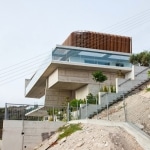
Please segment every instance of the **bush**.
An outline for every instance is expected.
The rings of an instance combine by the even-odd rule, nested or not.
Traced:
[[[150,88],[147,88],[146,91],[150,92]]]
[[[74,100],[71,100],[69,104],[70,104],[70,107],[72,107],[76,108],[80,106],[80,104],[84,104],[85,102],[86,101],[79,99],[81,100],[76,99],[72,99]]]
[[[59,135],[58,140],[59,140],[70,135],[75,132],[79,130],[82,130],[81,124],[71,124],[68,126],[64,126],[59,128],[58,131],[63,133]]]
[[[96,104],[96,97],[92,95],[94,94],[89,93],[87,97],[86,97],[88,105],[89,104]]]

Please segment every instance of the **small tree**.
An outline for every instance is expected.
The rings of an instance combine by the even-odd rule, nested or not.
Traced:
[[[80,104],[84,104],[85,102],[84,101],[80,99],[81,100],[75,99],[74,99],[70,101],[70,107],[72,107],[76,108],[80,106]]]
[[[93,73],[92,72],[93,78],[93,80],[99,83],[99,91],[100,89],[100,83],[101,83],[107,80],[107,76],[106,76],[101,72],[103,71],[98,70],[100,71],[97,71]]]
[[[92,104],[96,104],[96,97],[92,95],[94,94],[90,93],[86,96],[87,102],[87,103]]]
[[[148,78],[150,78],[150,69],[148,72]]]
[[[147,66],[145,67],[150,66],[150,52],[148,51],[144,51],[142,52],[141,52],[137,54],[133,54],[131,55],[129,60],[131,64],[132,63],[134,65]]]

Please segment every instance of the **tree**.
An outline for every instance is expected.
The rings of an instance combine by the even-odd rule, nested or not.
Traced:
[[[133,54],[131,55],[129,60],[131,64],[132,63],[133,65],[137,65],[137,64],[141,66],[147,66],[145,67],[150,66],[150,52],[148,51],[144,51],[138,54]]]
[[[89,104],[96,104],[96,97],[92,95],[94,94],[90,93],[86,96],[87,102]]]
[[[86,102],[84,100],[78,99],[80,100],[76,99],[74,99],[69,102],[70,106],[71,107],[72,107],[76,108],[80,106],[80,104],[84,104]]]
[[[150,78],[150,69],[148,72],[148,78]]]
[[[93,73],[92,72],[93,78],[93,80],[97,82],[99,82],[99,90],[100,88],[100,83],[101,83],[107,80],[107,76],[106,76],[101,72],[103,71],[98,70],[100,71],[97,71]]]
[[[137,65],[138,63],[137,55],[136,54],[132,54],[129,59],[130,63],[134,65]]]

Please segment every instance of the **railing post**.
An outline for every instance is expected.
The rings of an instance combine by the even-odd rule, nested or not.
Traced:
[[[96,96],[96,103],[97,115],[97,120],[98,118],[98,98]]]
[[[87,102],[87,98],[86,100],[86,120],[88,117],[88,109],[87,106],[88,108]]]
[[[125,102],[125,98],[123,93],[123,102],[124,108],[123,106],[124,110],[125,120],[126,123],[127,121],[127,117],[126,110],[125,106],[126,108]]]
[[[78,104],[78,100],[77,102],[77,120],[79,119],[79,115]]]
[[[109,110],[108,105],[108,93],[106,93],[107,106],[107,120],[109,120],[109,111],[108,108]]]
[[[52,108],[53,117],[53,121],[55,121],[54,110],[54,105]]]
[[[70,113],[69,104],[68,102],[67,113],[67,122],[71,121],[70,120]]]
[[[7,110],[8,112],[7,107],[7,103],[5,103],[5,120],[8,120],[8,113]]]

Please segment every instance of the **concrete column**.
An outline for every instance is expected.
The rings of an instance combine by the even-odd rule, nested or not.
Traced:
[[[119,90],[118,87],[118,78],[116,78],[116,92],[117,94]]]

